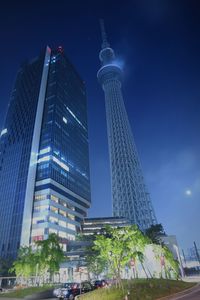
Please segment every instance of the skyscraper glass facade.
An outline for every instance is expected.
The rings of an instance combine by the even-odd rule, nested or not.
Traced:
[[[41,56],[29,63],[21,67],[18,72],[13,90],[12,90],[10,103],[4,127],[1,134],[0,143],[0,256],[12,256],[20,245],[21,232],[23,215],[24,203],[30,159],[32,140],[33,133],[41,80],[43,67],[44,55]]]
[[[27,68],[33,72],[33,63],[37,65],[37,73],[35,70],[35,84],[31,82],[33,75],[26,74],[27,82],[23,81],[18,74],[16,82],[21,90],[24,98],[17,92],[13,97],[14,107],[9,109],[4,131],[1,140],[2,149],[1,154],[3,162],[0,176],[4,176],[4,185],[0,185],[0,204],[6,206],[7,215],[0,222],[0,229],[4,235],[0,243],[0,252],[8,255],[9,243],[11,248],[10,255],[16,255],[16,250],[20,244],[24,245],[34,241],[47,238],[50,233],[57,233],[65,250],[66,241],[74,238],[82,220],[87,214],[87,210],[90,205],[90,189],[89,166],[87,120],[86,92],[84,84],[74,68],[65,55],[61,46],[54,51],[47,47],[45,54],[23,67],[23,72]],[[15,154],[16,174],[5,164],[5,152],[3,148],[7,149],[8,162],[11,158],[9,148],[5,148],[10,131],[10,123],[18,124],[19,121],[14,119],[16,108],[23,99],[31,103],[27,107],[27,112],[21,113],[21,128],[27,129],[28,142],[24,139],[22,143],[25,148],[24,152],[20,154],[16,144],[12,150]],[[20,188],[20,200],[21,206],[17,205],[21,219],[16,218],[14,228],[18,228],[18,233],[13,236],[12,225],[7,226],[10,235],[5,233],[5,224],[9,223],[9,219],[14,220],[14,208],[16,204],[16,188],[14,184],[17,177],[22,185],[21,169],[26,167],[23,179],[23,189]],[[12,187],[8,188],[8,180],[12,176]],[[23,121],[27,118],[27,125]],[[29,98],[28,91],[32,98]],[[35,94],[34,102],[32,99]]]
[[[32,240],[42,239],[48,236],[49,233],[57,233],[64,243],[67,239],[73,239],[76,231],[80,226],[81,219],[86,216],[90,200],[89,164],[88,153],[87,114],[86,103],[86,93],[84,85],[73,67],[63,54],[62,49],[58,51],[52,51],[49,72],[42,126],[37,165],[35,193],[34,194],[34,206],[32,224]]]

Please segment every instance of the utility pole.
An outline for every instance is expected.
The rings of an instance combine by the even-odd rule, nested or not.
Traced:
[[[200,258],[197,247],[195,241],[194,242],[194,247],[197,259],[199,263],[199,267],[200,265]]]
[[[182,250],[183,258],[184,258],[185,268],[186,266],[186,259],[185,254],[183,248]]]

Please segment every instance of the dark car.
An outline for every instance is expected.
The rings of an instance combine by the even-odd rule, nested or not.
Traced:
[[[60,299],[65,299],[74,300],[76,296],[82,294],[92,291],[94,288],[90,282],[83,282],[81,283],[67,283],[62,286],[62,287],[54,289],[54,293],[53,291],[54,296],[55,296]]]
[[[109,286],[108,285],[108,283],[104,280],[96,280],[94,283],[94,287],[97,288],[101,288]]]

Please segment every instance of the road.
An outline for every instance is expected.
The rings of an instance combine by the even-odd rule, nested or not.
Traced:
[[[200,300],[200,283],[199,285],[193,288],[192,290],[183,292],[183,293],[173,297],[169,297],[169,299],[167,296],[166,300],[168,299],[169,300]]]

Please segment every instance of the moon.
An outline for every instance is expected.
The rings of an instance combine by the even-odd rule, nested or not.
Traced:
[[[192,191],[189,189],[188,188],[185,192],[185,193],[187,196],[191,196],[192,195]]]

